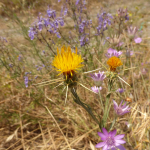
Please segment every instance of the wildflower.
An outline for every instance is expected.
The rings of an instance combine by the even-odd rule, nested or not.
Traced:
[[[22,56],[20,54],[18,57],[18,61],[21,61],[22,60]]]
[[[9,64],[9,67],[12,68],[13,66],[13,64]]]
[[[118,91],[121,95],[125,90],[122,88],[120,88],[116,90],[117,93]]]
[[[110,48],[107,50],[107,52],[106,57],[109,58],[113,56],[119,57],[122,53],[121,51],[118,51],[114,49]]]
[[[94,81],[97,86],[101,86],[103,81],[106,77],[105,73],[103,72],[105,71],[101,72],[100,71],[97,73],[90,74],[91,77]]]
[[[99,93],[100,90],[102,90],[102,87],[98,87],[94,86],[95,87],[91,87],[92,91],[96,93]]]
[[[83,34],[85,35],[82,35],[80,39],[79,39],[81,47],[88,43],[89,39],[87,36],[86,38],[87,34]]]
[[[47,14],[49,18],[56,18],[56,11],[49,8],[47,10]]]
[[[109,58],[107,62],[108,66],[109,64],[110,70],[111,71],[115,71],[117,67],[121,66],[122,65],[123,65],[120,59],[115,56],[114,56],[110,58]]]
[[[108,13],[104,12],[102,13],[99,15],[100,14],[97,15],[98,21],[98,25],[97,30],[98,34],[97,32],[98,35],[103,33],[103,30],[104,32],[107,28],[107,25],[111,25],[111,19],[113,19],[112,15]]]
[[[90,74],[92,79],[95,81],[103,81],[105,79],[106,75],[105,76],[104,71],[102,72],[98,71],[100,72],[96,73]]]
[[[28,83],[29,81],[28,76],[24,76],[24,81],[26,88],[28,87]]]
[[[136,38],[134,39],[135,43],[141,43],[142,41],[142,39],[138,37],[139,38]]]
[[[33,40],[35,35],[37,34],[36,28],[34,27],[30,27],[28,32],[30,33],[28,34],[31,40]]]
[[[119,106],[118,105],[116,102],[116,101],[113,100],[114,105],[114,109],[117,115],[123,115],[130,112],[129,110],[130,110],[129,106],[126,106],[126,101],[123,106],[122,104],[123,102],[123,99],[121,102]]]
[[[69,75],[73,76],[74,73],[82,67],[84,66],[80,63],[83,62],[83,58],[82,60],[81,55],[78,55],[77,52],[77,47],[76,49],[76,53],[71,52],[71,48],[69,46],[67,49],[64,47],[61,48],[61,54],[57,48],[57,54],[54,59],[52,63],[53,66],[57,68],[57,72],[58,71],[61,73],[59,74],[64,73],[62,74],[67,76]]]
[[[101,138],[102,141],[104,141],[99,143],[94,147],[99,148],[103,147],[103,150],[116,150],[120,149],[121,150],[125,150],[125,148],[120,144],[123,144],[127,142],[121,139],[124,137],[124,134],[116,135],[116,129],[112,131],[109,132],[109,134],[105,128],[102,128],[102,132],[98,132],[98,134]]]
[[[118,10],[118,14],[117,14],[118,16],[121,20],[126,19],[124,20],[129,20],[129,17],[128,12],[126,7],[126,9],[121,8]]]

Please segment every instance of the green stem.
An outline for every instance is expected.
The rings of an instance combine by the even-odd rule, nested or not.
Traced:
[[[109,131],[111,131],[111,130],[115,124],[115,123],[117,119],[117,117],[115,113],[115,117],[110,127]]]
[[[110,79],[108,82],[108,93],[106,97],[105,106],[104,115],[103,116],[102,127],[105,127],[106,125],[107,120],[109,112],[108,105],[109,107],[109,102],[111,94],[110,92],[112,87],[113,81]]]
[[[71,88],[71,93],[72,93],[74,98],[74,102],[75,102],[79,105],[83,107],[89,114],[92,118],[99,126],[100,128],[100,123],[93,113],[91,107],[88,105],[82,102],[78,96],[75,89],[73,88]]]

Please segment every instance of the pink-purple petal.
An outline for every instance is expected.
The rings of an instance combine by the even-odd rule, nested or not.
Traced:
[[[101,138],[101,140],[106,140],[107,136],[104,134],[100,132],[98,132],[98,134]]]
[[[118,149],[123,150],[127,150],[121,145],[117,146]]]
[[[106,145],[105,145],[102,150],[108,150],[108,146]]]
[[[114,130],[110,132],[112,137],[114,137],[115,136],[117,131],[115,130]]]
[[[107,136],[108,134],[107,130],[104,128],[102,128],[103,133]]]
[[[114,106],[115,108],[118,107],[118,103],[117,105],[116,101],[113,100]]]
[[[126,141],[122,140],[115,140],[116,144],[117,147],[118,145],[126,143]]]
[[[121,134],[114,137],[115,140],[119,140],[123,138],[125,135],[123,134]]]
[[[99,143],[94,147],[99,148],[100,148],[104,146],[105,144],[105,142],[101,142]]]
[[[123,102],[123,100],[122,100],[119,106],[120,108]]]
[[[110,149],[112,150],[118,150],[119,149],[120,150],[126,150],[122,145],[118,145],[120,146],[117,146],[113,148]],[[115,148],[119,148],[117,149]]]

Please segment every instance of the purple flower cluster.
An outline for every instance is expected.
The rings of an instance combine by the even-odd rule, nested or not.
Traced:
[[[118,13],[117,11],[118,16],[121,20],[126,19],[124,20],[129,20],[129,17],[127,8],[125,9],[122,8],[118,9]]]
[[[18,57],[18,61],[22,61],[22,56],[20,54]]]
[[[112,15],[108,13],[104,12],[99,15],[98,13],[97,17],[98,21],[97,33],[98,35],[104,33],[102,32],[106,30],[108,25],[111,25],[111,19],[113,19]]]
[[[24,76],[24,81],[26,89],[28,86],[29,80],[28,76]]]
[[[46,31],[47,31],[52,34],[57,36],[58,38],[62,38],[61,37],[58,30],[60,26],[64,26],[64,16],[66,15],[67,11],[66,9],[62,9],[61,13],[59,17],[57,17],[56,12],[55,10],[48,8],[47,10],[47,14],[45,18],[44,18],[41,16],[38,17],[38,21],[34,23],[35,24],[31,27],[30,27],[28,32],[29,32],[28,34],[31,40],[33,40],[36,34],[36,37],[40,31],[41,32],[45,27]]]
[[[86,0],[76,0],[76,3],[75,4],[79,13],[82,13],[85,8],[86,10]]]
[[[118,51],[114,49],[110,48],[107,50],[107,52],[106,57],[109,58],[113,56],[119,57],[122,53],[121,51]]]
[[[103,81],[106,77],[105,73],[103,72],[105,71],[101,72],[100,71],[97,73],[90,74],[92,79],[97,82],[98,81]]]
[[[26,89],[27,87],[28,89],[28,85],[31,80],[29,80],[28,74],[31,74],[31,72],[25,72],[24,81]]]
[[[83,20],[82,22],[80,17],[79,19],[80,21],[78,22],[80,22],[78,26],[79,29],[78,30],[80,36],[79,37],[80,45],[83,46],[88,43],[89,39],[89,34],[92,22],[91,20]]]
[[[96,93],[98,93],[99,92],[99,90],[102,90],[101,84],[102,85],[103,80],[106,78],[106,76],[104,72],[101,72],[99,71],[98,73],[93,73],[93,74],[90,74],[91,77],[92,78],[97,86],[91,87],[92,91]],[[97,87],[98,86],[98,87]]]
[[[41,71],[43,67],[44,69],[45,65],[43,63],[42,67],[40,64],[40,66],[36,65],[37,71]]]
[[[130,112],[129,110],[130,110],[129,106],[126,105],[126,101],[123,106],[122,104],[123,102],[123,99],[121,102],[119,106],[118,105],[116,102],[116,101],[113,100],[114,105],[114,109],[116,113],[116,114],[120,116]]]
[[[119,150],[117,149],[121,150],[125,150],[125,148],[120,144],[123,144],[127,142],[122,139],[124,136],[124,134],[116,135],[116,131],[117,133],[116,129],[112,131],[109,132],[109,134],[105,128],[102,128],[102,132],[98,132],[98,134],[101,138],[102,141],[104,141],[99,143],[94,147],[99,148],[103,147],[103,150]]]
[[[117,93],[118,91],[121,95],[125,90],[122,88],[120,88],[116,90]]]

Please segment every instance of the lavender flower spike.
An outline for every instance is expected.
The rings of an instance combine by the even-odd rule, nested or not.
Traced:
[[[99,73],[96,73],[90,74],[92,79],[95,81],[102,81],[106,78],[106,74],[105,76],[104,71],[102,72],[99,71]]]
[[[95,87],[91,87],[92,91],[95,93],[99,93],[99,90],[102,90],[102,87],[98,87],[94,86]]]
[[[102,141],[104,141],[99,143],[94,147],[99,148],[103,147],[103,149],[101,150],[119,150],[117,149],[122,150],[127,150],[120,144],[123,144],[127,142],[121,139],[124,137],[124,134],[116,135],[116,131],[117,133],[116,129],[112,131],[109,132],[109,134],[105,128],[102,128],[102,132],[98,132],[98,134],[101,138]]]
[[[127,107],[125,102],[124,105],[122,105],[123,101],[123,99],[121,102],[119,106],[118,105],[116,102],[116,101],[113,100],[114,105],[114,109],[117,115],[121,115],[120,116],[130,112],[129,110],[130,110],[129,106],[128,105]]]

